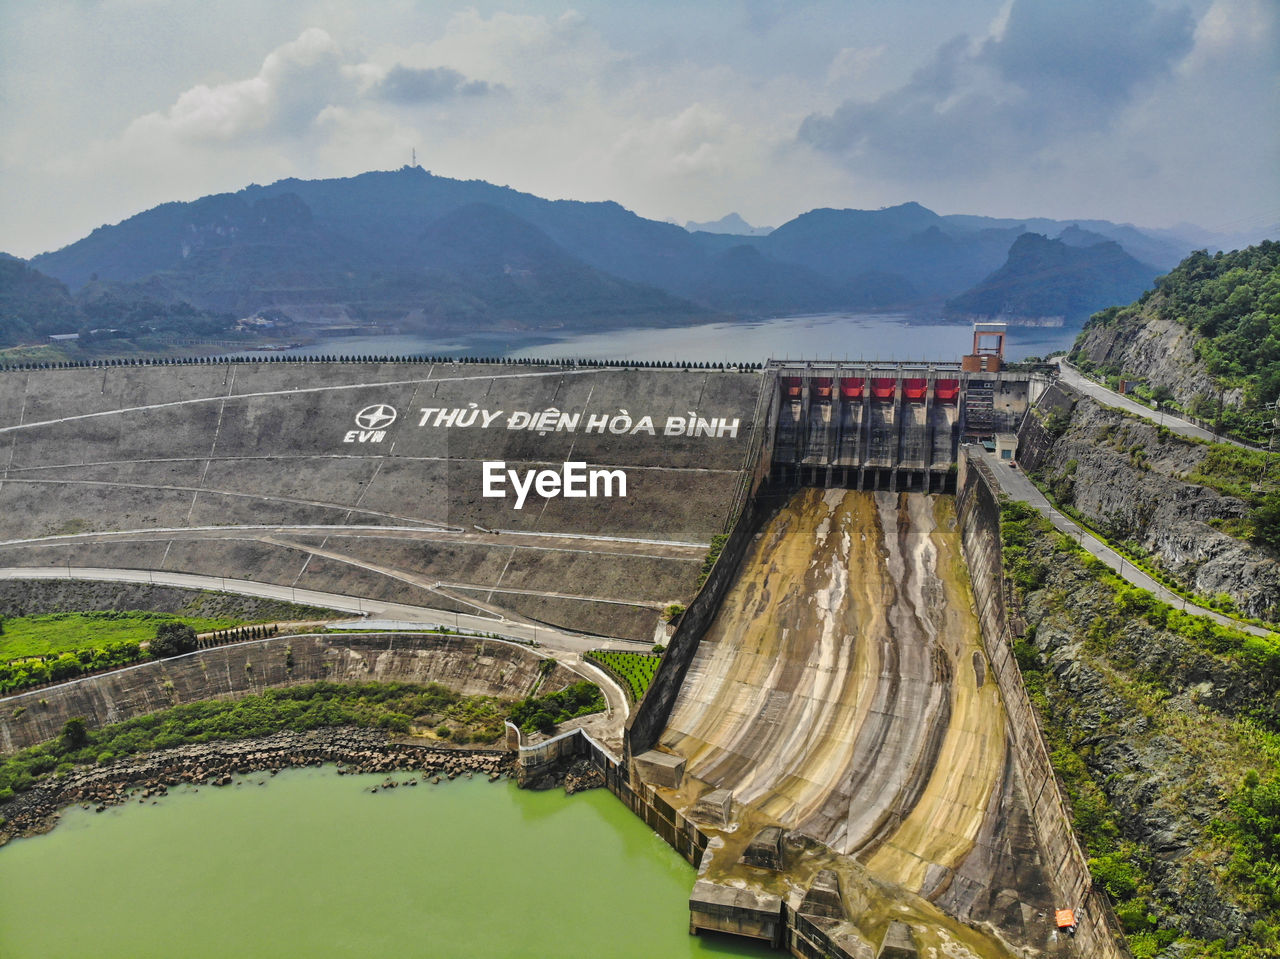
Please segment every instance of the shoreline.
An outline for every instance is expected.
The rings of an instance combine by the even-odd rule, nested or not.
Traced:
[[[179,746],[116,760],[104,766],[82,766],[40,782],[0,806],[0,848],[12,840],[45,834],[58,825],[61,810],[75,804],[95,807],[97,811],[137,799],[140,803],[165,796],[169,787],[181,785],[231,786],[235,776],[298,767],[337,764],[339,774],[413,772],[420,776],[402,784],[407,785],[485,774],[491,782],[514,774],[515,754],[503,749],[455,748],[387,740],[385,732],[345,726],[303,732],[281,731],[264,737]],[[371,791],[402,785],[389,779]]]

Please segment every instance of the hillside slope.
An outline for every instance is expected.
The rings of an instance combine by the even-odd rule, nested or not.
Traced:
[[[645,219],[612,202],[554,201],[476,180],[452,180],[411,166],[328,181],[289,179],[184,203],[165,203],[31,261],[35,267],[77,290],[96,275],[104,281],[156,283],[171,295],[204,307],[246,314],[270,307],[300,318],[321,308],[348,321],[399,323],[409,330],[457,313],[496,327],[555,328],[580,294],[589,269],[597,272],[589,284],[612,287],[609,298],[589,297],[597,328],[623,327],[642,314],[646,323],[672,325],[702,321],[710,310],[750,315],[886,308],[933,309],[945,298],[966,290],[1003,264],[1014,241],[1029,228],[1081,232],[1168,255],[1168,245],[1131,228],[1095,221],[998,220],[968,216],[941,216],[913,202],[879,210],[821,209],[804,214],[764,236],[690,232],[674,224]],[[563,268],[550,273],[534,298],[514,294],[507,279],[482,282],[446,255],[427,258],[420,241],[436,225],[481,207],[507,214],[506,236],[537,233],[556,248]],[[483,225],[460,239],[464,246],[489,238]]]
[[[1113,303],[1130,301],[1149,287],[1159,270],[1132,258],[1119,244],[1109,240],[1093,243],[1084,231],[1074,231],[1057,240],[1033,233],[1022,233],[1013,243],[1004,264],[972,289],[947,301],[947,310],[950,315],[1011,319],[1057,317],[1068,326],[1084,320],[1090,314]]]
[[[1204,418],[1220,418],[1225,426],[1259,441],[1266,436],[1265,417],[1253,412],[1280,396],[1280,243],[1269,241],[1233,253],[1194,253],[1155,285],[1155,289],[1127,307],[1106,309],[1091,318],[1070,354],[1071,361],[1087,371],[1145,381],[1148,387],[1168,395],[1178,407]]]

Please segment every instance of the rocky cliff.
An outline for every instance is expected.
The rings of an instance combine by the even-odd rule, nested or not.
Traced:
[[[1207,629],[1180,612],[1157,606],[1126,587],[1064,540],[1036,527],[1034,519],[1025,521],[1029,534],[1011,548],[1006,524],[1006,567],[1013,553],[1036,574],[1022,578],[1018,606],[1026,634],[1016,647],[1026,683],[1040,712],[1055,765],[1071,796],[1076,828],[1085,844],[1096,882],[1110,891],[1136,954],[1147,955],[1177,939],[1222,940],[1246,950],[1232,955],[1274,955],[1248,949],[1259,944],[1274,916],[1250,884],[1232,878],[1231,802],[1251,769],[1274,769],[1264,750],[1275,726],[1276,676],[1264,659],[1245,653],[1253,641],[1237,636],[1232,650],[1226,631]],[[1200,943],[1185,942],[1162,955],[1204,955]]]
[[[1213,521],[1240,520],[1250,508],[1242,499],[1221,494],[1189,480],[1211,450],[1211,446],[1182,439],[1149,422],[1103,406],[1059,383],[1041,398],[1038,416],[1027,416],[1020,433],[1019,461],[1026,470],[1044,482],[1060,505],[1076,510],[1083,519],[1115,541],[1127,541],[1151,553],[1159,565],[1188,587],[1211,597],[1225,592],[1245,615],[1273,618],[1280,614],[1280,563],[1275,555],[1209,525]]]
[[[1218,399],[1219,387],[1197,357],[1195,348],[1199,335],[1178,321],[1145,312],[1139,313],[1122,313],[1106,321],[1095,321],[1085,328],[1070,354],[1073,362],[1143,381],[1153,388],[1162,387],[1168,390],[1179,405],[1187,408],[1199,397]],[[1243,398],[1242,389],[1224,390],[1222,401],[1237,406]]]

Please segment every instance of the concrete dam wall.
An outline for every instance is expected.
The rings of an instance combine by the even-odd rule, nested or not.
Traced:
[[[869,956],[895,936],[948,956],[1120,955],[1055,791],[1037,728],[1008,651],[994,498],[961,461],[963,439],[1011,428],[1042,385],[1031,376],[872,364],[772,364],[763,373],[402,362],[398,363],[244,363],[0,372],[0,567],[108,567],[189,572],[542,622],[588,633],[648,641],[662,634],[662,607],[691,600],[649,693],[630,715],[622,764],[578,734],[545,748],[544,764],[580,750],[601,765],[609,788],[700,868],[691,925],[763,937],[800,955]],[[233,696],[307,679],[438,681],[468,691],[524,696],[536,676],[536,655],[498,642],[342,636],[289,638],[204,651],[7,701],[0,742],[5,751],[55,735],[74,714],[101,724],[208,695]],[[531,471],[557,472],[568,462],[626,474],[626,495],[563,497],[567,474],[517,505],[515,486]],[[1054,906],[1079,909],[1083,953],[1053,931]],[[697,575],[713,535],[731,534],[703,589]],[[552,684],[577,678],[559,667]]]
[[[199,573],[468,612],[490,612],[608,636],[651,639],[667,602],[689,600],[710,538],[724,529],[742,499],[740,476],[760,444],[756,416],[763,378],[760,373],[437,363],[233,363],[0,371],[0,567],[106,567]],[[561,471],[566,461],[625,474],[625,498],[616,475],[602,478],[595,496],[543,496],[532,488],[518,510],[515,486],[530,471]],[[504,495],[486,496],[484,462],[505,463],[492,487]]]
[[[1118,922],[1105,897],[1093,884],[1087,861],[1072,829],[1070,812],[1061,790],[1012,648],[1014,637],[1021,636],[1026,626],[1007,607],[1002,567],[997,486],[979,457],[961,460],[958,505],[965,556],[970,571],[985,648],[1010,719],[1010,746],[1032,801],[1029,808],[1057,902],[1073,905],[1078,925],[1076,937],[1082,955],[1118,959],[1129,954],[1120,934]]]
[[[1053,895],[1028,813],[1029,803],[1011,750],[1001,692],[990,674],[964,568],[951,500],[923,496],[808,489],[796,495],[761,532],[696,653],[660,741],[660,752],[636,756],[640,775],[662,801],[696,821],[712,838],[700,872],[703,906],[723,889],[756,902],[737,916],[799,906],[803,892],[825,868],[839,876],[848,920],[830,939],[849,955],[860,955],[858,943],[879,944],[890,919],[910,916],[920,944],[962,943],[972,955],[1057,954],[1066,948],[1052,929]],[[778,827],[788,843],[772,871],[747,863],[756,836]]]

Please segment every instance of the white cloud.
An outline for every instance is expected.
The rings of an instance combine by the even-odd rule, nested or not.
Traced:
[[[549,0],[390,2],[359,9],[335,0],[222,0],[214,6],[193,0],[27,0],[28,8],[0,3],[0,159],[0,249],[30,254],[157,204],[284,177],[341,176],[402,165],[415,147],[422,164],[440,175],[487,180],[555,198],[611,199],[651,218],[711,220],[735,210],[751,221],[779,223],[813,206],[878,206],[914,199],[943,211],[1085,216],[1164,222],[1185,218],[1224,222],[1276,201],[1277,135],[1257,118],[1277,114],[1275,5],[1268,0],[1082,0],[1069,4],[1039,0],[915,0],[902,4],[849,0],[646,8],[581,0],[581,14]],[[1185,2],[1199,11],[1194,23],[1180,10]]]
[[[829,85],[841,85],[848,82],[861,80],[884,55],[887,49],[886,45],[881,44],[873,47],[845,47],[838,51],[828,68],[826,80]]]

